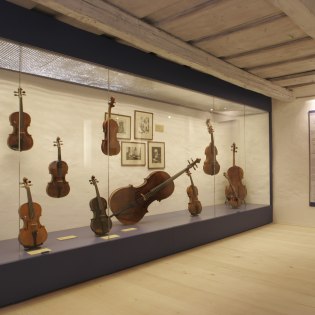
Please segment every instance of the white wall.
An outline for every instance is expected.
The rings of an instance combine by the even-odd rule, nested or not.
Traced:
[[[315,227],[315,208],[309,206],[309,161],[308,110],[315,110],[315,99],[307,99],[303,98],[289,103],[285,103],[278,101],[273,101],[273,189],[274,211],[274,221],[278,223]]]
[[[89,184],[90,175],[95,175],[99,182],[100,193],[108,201],[110,193],[117,189],[128,185],[141,186],[144,180],[152,171],[146,167],[121,167],[120,155],[108,157],[101,152],[101,144],[104,137],[102,128],[104,113],[107,111],[109,96],[116,97],[116,105],[112,112],[132,116],[132,137],[130,141],[140,141],[133,138],[133,122],[134,110],[140,110],[154,113],[154,124],[164,125],[164,132],[154,132],[154,141],[165,141],[166,161],[165,171],[172,176],[187,166],[187,159],[202,158],[198,170],[192,172],[194,181],[199,190],[199,198],[203,206],[223,203],[225,199],[224,191],[228,181],[222,175],[232,164],[231,144],[235,141],[239,149],[236,159],[236,164],[244,168],[245,176],[244,181],[249,191],[248,202],[263,204],[269,203],[268,168],[268,119],[268,114],[232,118],[225,122],[213,121],[214,133],[219,154],[217,158],[221,166],[221,172],[215,178],[204,173],[202,167],[205,158],[204,151],[210,140],[205,122],[210,113],[167,104],[105,91],[27,75],[21,75],[21,86],[27,93],[23,99],[24,111],[30,114],[32,121],[28,131],[34,139],[34,145],[31,150],[19,153],[7,147],[7,137],[12,131],[9,121],[10,114],[18,110],[18,98],[13,96],[13,91],[17,89],[19,77],[17,73],[0,70],[0,112],[1,116],[0,131],[0,171],[2,175],[0,186],[1,201],[0,220],[5,223],[0,230],[0,239],[17,237],[19,225],[18,212],[19,205],[27,201],[25,190],[19,188],[19,180],[26,176],[34,183],[31,189],[34,202],[38,202],[43,210],[41,221],[49,231],[60,230],[89,225],[92,215],[88,202],[95,197],[94,187]],[[57,159],[57,149],[52,145],[58,135],[64,142],[62,149],[62,159],[70,166],[66,178],[71,188],[69,195],[63,198],[51,198],[46,193],[46,186],[51,177],[48,171],[48,164]],[[175,190],[171,197],[160,202],[155,202],[150,206],[148,215],[186,209],[189,201],[185,190],[190,184],[189,178],[184,174],[175,181]]]

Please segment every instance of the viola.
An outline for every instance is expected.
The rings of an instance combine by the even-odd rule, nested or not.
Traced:
[[[109,102],[108,103],[108,119],[103,122],[104,141],[103,139],[101,147],[102,151],[105,155],[115,155],[119,154],[120,150],[120,144],[118,140],[117,141],[118,126],[117,122],[115,120],[111,119],[111,110],[115,103],[115,98],[111,97]]]
[[[48,169],[49,167],[49,172],[51,175],[51,181],[47,184],[46,191],[49,196],[55,198],[65,197],[70,192],[70,188],[69,184],[65,179],[65,175],[67,174],[68,170],[68,166],[66,162],[62,161],[61,156],[61,145],[63,145],[62,141],[61,141],[60,137],[55,138],[57,139],[53,143],[53,145],[57,147],[58,151],[58,160],[50,163]]]
[[[214,131],[210,123],[210,119],[207,119],[206,124],[208,128],[208,131],[211,136],[211,140],[210,145],[206,147],[205,151],[206,159],[204,163],[203,168],[204,172],[209,175],[217,175],[220,170],[220,166],[216,159],[216,155],[218,154],[218,151],[214,143],[214,139],[213,134]]]
[[[93,210],[93,217],[91,220],[90,226],[93,232],[98,236],[102,236],[108,234],[112,226],[112,222],[109,216],[106,214],[107,204],[106,200],[102,197],[100,195],[97,184],[98,182],[94,175],[92,176],[90,180],[89,179],[90,184],[94,185],[96,192],[96,197],[90,200],[90,207],[92,212]]]
[[[30,189],[31,183],[27,178],[23,178],[22,186],[26,189],[28,202],[20,206],[19,211],[19,215],[23,222],[23,227],[20,229],[18,239],[21,245],[22,245],[27,249],[34,248],[39,246],[43,244],[46,240],[48,235],[46,230],[44,226],[40,224],[39,218],[41,215],[42,210],[39,204],[33,202]]]
[[[109,202],[110,208],[113,213],[110,217],[114,216],[123,224],[129,225],[130,224],[134,224],[141,220],[148,211],[148,207],[154,200],[160,201],[169,197],[173,192],[175,187],[173,180],[174,180],[188,170],[200,162],[200,159],[196,159],[180,172],[171,177],[169,174],[163,171],[157,171],[153,172],[145,179],[143,184],[137,187],[130,185],[116,190],[111,194]]]
[[[202,209],[202,207],[201,203],[198,199],[198,189],[194,184],[191,174],[191,173],[188,169],[187,172],[186,172],[190,179],[191,185],[187,187],[186,191],[189,198],[188,209],[192,216],[195,216],[201,213]]]
[[[247,190],[245,185],[243,185],[242,181],[244,174],[244,173],[241,167],[235,165],[235,153],[237,153],[237,149],[238,149],[235,144],[234,142],[231,147],[231,149],[233,153],[233,166],[228,169],[227,173],[222,174],[228,179],[229,185],[225,187],[226,203],[228,204],[233,208],[235,209],[240,207],[244,202],[245,204],[245,198],[247,194]]]
[[[18,91],[14,91],[14,95],[19,97],[19,112],[15,112],[10,115],[9,118],[10,123],[13,128],[13,132],[9,136],[7,140],[8,146],[13,150],[21,151],[25,151],[31,149],[33,145],[33,141],[32,136],[28,133],[27,129],[30,125],[31,121],[31,116],[23,111],[23,96],[26,95],[22,88],[18,87]]]

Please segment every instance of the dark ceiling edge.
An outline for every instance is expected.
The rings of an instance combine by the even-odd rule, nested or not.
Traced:
[[[132,47],[124,45],[104,36],[99,36],[73,27],[57,20],[52,17],[36,11],[28,10],[5,1],[0,1],[0,37],[13,41],[40,48],[101,65],[117,70],[174,85],[246,105],[265,110],[271,112],[271,98],[249,90],[244,89],[209,75],[158,57],[156,55],[143,52]]]

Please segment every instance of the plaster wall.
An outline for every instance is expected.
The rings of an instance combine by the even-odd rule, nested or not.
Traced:
[[[273,129],[273,191],[274,213],[274,221],[277,223],[315,227],[315,208],[309,206],[309,146],[308,123],[308,110],[315,110],[315,100],[303,98],[287,103],[277,101],[273,101],[272,111],[273,111],[272,121]]]

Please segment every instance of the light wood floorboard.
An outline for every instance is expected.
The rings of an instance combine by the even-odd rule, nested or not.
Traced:
[[[17,304],[0,309],[0,315],[65,315],[80,314],[96,315],[103,314],[112,315],[171,315],[175,314],[226,315],[315,315],[315,228],[271,224],[266,226],[145,264],[64,289]]]

